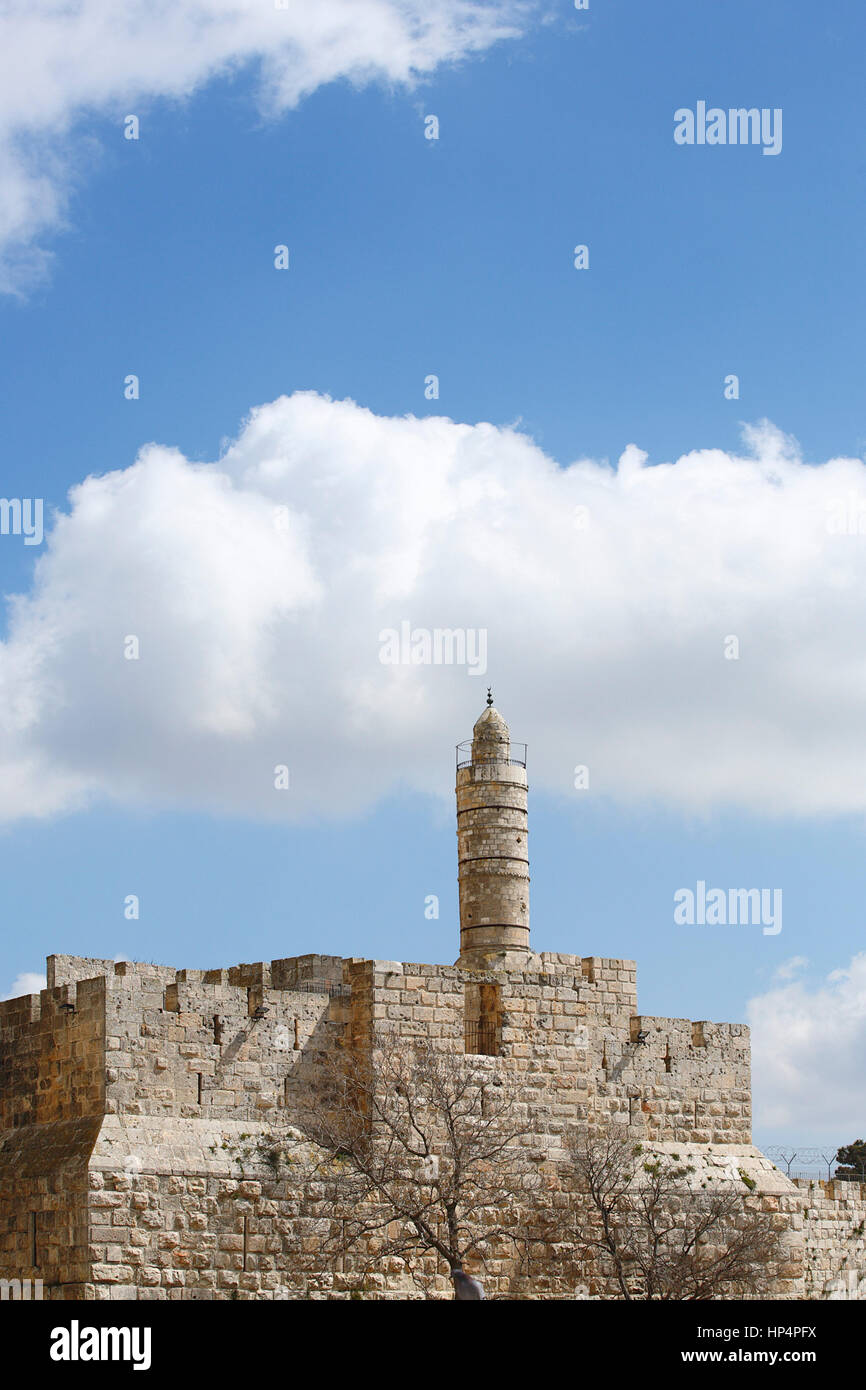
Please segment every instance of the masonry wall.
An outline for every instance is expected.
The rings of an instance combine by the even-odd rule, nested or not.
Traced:
[[[629,1034],[624,1038],[604,1039],[602,1059],[596,1057],[599,1105],[615,1120],[643,1127],[647,1138],[711,1144],[719,1143],[750,1144],[751,1136],[750,1047],[748,1029],[738,1025],[636,1016],[629,1020]]]
[[[277,1177],[263,1158],[272,1130],[260,1123],[144,1117],[133,1122],[107,1119],[92,1158],[89,1176],[90,1237],[93,1268],[86,1298],[159,1300],[314,1296],[320,1285],[329,1290],[334,1282],[304,1275],[300,1270],[302,1252],[316,1226],[287,1176]]]
[[[58,985],[35,994],[0,1003],[0,1278],[41,1279],[46,1286],[81,1285],[89,1278],[87,1219],[88,1164],[105,1108],[105,979],[95,978]]]
[[[423,1038],[512,1083],[529,1125],[524,1154],[554,1187],[561,1183],[565,1138],[572,1127],[613,1122],[644,1143],[686,1146],[711,1170],[717,1164],[740,1186],[744,1170],[757,1186],[744,1188],[744,1202],[758,1202],[791,1233],[791,1249],[777,1272],[780,1298],[802,1289],[802,1209],[806,1198],[750,1146],[749,1031],[741,1026],[639,1016],[633,962],[545,953],[534,971],[471,972],[450,966],[309,956],[203,972],[55,956],[49,963],[50,989],[0,1006],[0,1276],[42,1278],[50,1298],[267,1298],[344,1296],[361,1286],[372,1297],[405,1297],[416,1292],[400,1263],[361,1277],[363,1261],[347,1257],[337,1265],[315,1257],[329,1218],[284,1162],[269,1161],[294,1119],[293,1103],[302,1068],[310,1075],[339,1038],[358,1051],[370,1050],[386,1030],[407,1041]],[[814,1200],[811,1289],[823,1288],[856,1237],[857,1211],[846,1194]],[[520,1298],[531,1288],[555,1297],[557,1286],[536,1286],[503,1255],[492,1260],[489,1291]],[[437,1290],[448,1297],[451,1287],[440,1269]],[[38,1264],[32,1265],[35,1212]]]
[[[279,1111],[286,1103],[293,1072],[308,1051],[329,1046],[334,1032],[342,1027],[342,999],[328,991],[337,985],[322,978],[307,989],[276,987],[286,978],[283,961],[211,971],[177,971],[168,984],[139,967],[126,967],[109,981],[106,1030],[106,1113],[169,1115],[190,1119],[213,1118],[260,1120]]]
[[[98,1117],[37,1126],[33,1125],[0,1134],[0,1278],[42,1280],[46,1297],[81,1296],[92,1275],[89,1246],[88,1165],[100,1127]]]
[[[100,1114],[104,1111],[105,999],[106,982],[102,977],[56,987],[17,999],[0,1002],[0,1130]]]
[[[460,1048],[469,1025],[480,1018],[474,993],[486,985],[498,993],[496,1015],[491,1024],[503,1073],[513,1076],[535,1114],[538,1132],[553,1150],[569,1126],[581,1121],[611,1121],[630,1127],[637,1137],[712,1144],[751,1144],[749,1034],[745,1026],[637,1016],[634,962],[545,953],[541,972],[466,972],[456,967],[389,962],[360,962],[350,968],[354,1016],[365,1029],[395,1028],[405,1038],[425,1037]]]
[[[130,1125],[107,1121],[91,1162],[91,1236],[94,1256],[93,1281],[84,1293],[88,1299],[188,1300],[205,1299],[318,1299],[355,1296],[378,1299],[421,1297],[419,1286],[400,1259],[372,1267],[364,1250],[336,1257],[322,1253],[323,1241],[336,1230],[327,1206],[313,1191],[302,1190],[284,1156],[275,1169],[264,1159],[274,1135],[269,1126],[244,1122],[188,1122],[143,1118]],[[519,1270],[510,1250],[493,1251],[484,1277],[488,1295],[523,1296],[529,1288],[527,1272]],[[453,1297],[447,1271],[434,1254],[422,1261],[434,1297]],[[148,1170],[139,1172],[129,1156],[143,1152],[148,1155]],[[492,1059],[479,1059],[481,1067],[493,1067]]]
[[[803,1216],[804,1242],[804,1296],[809,1298],[839,1300],[866,1300],[866,1184],[796,1179],[795,1184],[805,1197]]]

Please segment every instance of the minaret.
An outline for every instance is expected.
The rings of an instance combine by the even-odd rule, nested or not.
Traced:
[[[530,958],[527,784],[525,746],[511,746],[508,726],[493,705],[492,694],[488,689],[487,707],[474,725],[472,744],[460,744],[457,751],[457,800],[460,919],[460,966],[472,969],[523,968]]]

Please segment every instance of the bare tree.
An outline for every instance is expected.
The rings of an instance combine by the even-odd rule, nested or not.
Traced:
[[[484,1058],[457,1053],[425,1041],[387,1035],[378,1039],[373,1054],[360,1056],[346,1050],[320,1058],[295,1113],[295,1124],[306,1141],[314,1143],[321,1156],[308,1176],[308,1190],[315,1194],[317,1207],[331,1222],[330,1249],[336,1253],[355,1252],[371,1265],[399,1259],[419,1286],[426,1288],[441,1259],[451,1276],[468,1262],[480,1262],[517,1245],[523,1213],[538,1183],[523,1141],[531,1132],[528,1118],[518,1111],[509,1081]]]
[[[574,1206],[573,1257],[585,1267],[594,1265],[611,1277],[623,1300],[704,1300],[765,1291],[770,1283],[772,1265],[782,1254],[782,1239],[770,1215],[751,1205],[749,1175],[739,1175],[746,1190],[738,1190],[731,1177],[711,1187],[696,1189],[689,1179],[696,1169],[674,1157],[654,1151],[610,1131],[584,1132],[572,1138],[569,1151],[578,1195]]]

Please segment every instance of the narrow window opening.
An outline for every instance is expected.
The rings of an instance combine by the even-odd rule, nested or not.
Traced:
[[[220,1045],[222,1041],[222,1026],[219,1015],[213,1015],[213,1035],[215,1045]]]
[[[299,1024],[299,1020],[296,1016],[294,1019],[294,1050],[300,1050]]]
[[[496,1056],[500,1055],[502,1017],[501,1002],[501,987],[497,984],[475,983],[466,985],[464,999],[464,1045],[466,1054]]]
[[[197,1102],[200,1106],[202,1102],[202,1073],[197,1073]]]
[[[243,1217],[243,1271],[247,1272],[248,1244],[248,1218],[245,1214]]]
[[[666,1041],[666,1052],[664,1060],[666,1073],[670,1074],[672,1070],[672,1059],[669,1046],[669,1040]]]

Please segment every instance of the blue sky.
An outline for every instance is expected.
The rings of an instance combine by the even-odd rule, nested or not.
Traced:
[[[169,100],[143,79],[104,91],[85,114],[70,96],[70,133],[56,133],[69,188],[64,225],[34,229],[33,241],[52,255],[46,274],[0,299],[4,439],[2,492],[69,513],[68,488],[130,465],[148,442],[178,449],[189,466],[220,460],[252,408],[302,390],[354,401],[378,417],[433,417],[519,429],[560,469],[582,458],[613,465],[631,442],[647,453],[649,469],[700,449],[741,457],[741,426],[766,420],[798,441],[806,467],[862,456],[866,441],[862,369],[864,128],[858,114],[866,17],[856,3],[666,4],[595,2],[579,13],[563,1],[528,12],[519,36],[433,69],[414,83],[327,81],[276,115],[261,111],[257,62],[203,78]],[[604,614],[579,644],[563,623],[545,680],[527,675],[520,619],[502,625],[489,677],[515,735],[534,749],[554,721],[574,731],[558,784],[548,757],[531,801],[532,927],[536,948],[637,958],[641,1008],[655,1014],[744,1020],[750,998],[763,995],[766,1096],[784,1075],[784,1105],[763,1111],[765,1137],[848,1141],[860,1132],[864,1091],[812,1122],[806,1103],[824,1084],[802,1055],[802,1088],[790,1080],[783,1055],[793,1009],[810,1051],[834,986],[825,980],[863,950],[863,810],[848,785],[862,781],[864,745],[843,737],[823,764],[835,790],[814,799],[768,795],[775,764],[762,765],[750,795],[690,797],[646,775],[631,790],[620,768],[607,793],[575,796],[564,767],[580,760],[582,725],[600,705],[626,725],[643,678],[642,609],[635,608],[634,647],[616,630],[621,679],[587,696],[605,642]],[[483,707],[483,681],[455,678],[433,724],[424,775],[394,770],[364,799],[366,729],[340,706],[340,752],[327,741],[328,693],[341,666],[341,632],[321,630],[321,650],[306,642],[293,679],[320,702],[323,729],[303,728],[310,769],[346,756],[347,802],[274,819],[225,792],[214,816],[205,791],[189,797],[141,777],[132,792],[74,755],[61,775],[85,779],[86,791],[36,817],[7,806],[0,845],[5,931],[0,942],[0,990],[56,950],[203,966],[314,951],[448,961],[457,953],[453,751]],[[698,881],[784,889],[784,931],[770,938],[757,927],[685,928],[673,924],[672,893]],[[673,142],[674,110],[698,102],[783,109],[784,149],[680,147]],[[785,769],[837,720],[832,658],[821,699],[799,706],[774,754]],[[69,680],[53,671],[72,728],[112,723],[109,745],[133,748],[142,731],[112,704],[83,705],[88,681]],[[832,641],[862,667],[857,583],[845,581],[843,606],[817,615],[813,668]],[[792,647],[813,592],[798,574],[752,645]],[[3,594],[31,594],[39,548],[0,538]],[[81,629],[98,647],[104,617],[80,597],[71,560],[52,571],[51,592],[85,611]],[[852,983],[844,1001],[852,1056],[866,1037],[866,990]],[[643,743],[646,765],[690,756],[673,735],[682,713],[670,709],[671,744]],[[737,575],[746,589],[780,564],[758,553]],[[722,699],[699,735],[709,748],[726,707]],[[128,533],[129,553],[145,554],[153,531]],[[676,624],[680,606],[664,583],[665,623]],[[274,245],[290,246],[291,270],[274,270]],[[126,894],[141,896],[140,920],[123,920]],[[140,140],[122,139],[127,113],[140,115]],[[590,269],[574,270],[575,244],[590,246]],[[141,399],[124,400],[126,374],[140,376]],[[440,895],[440,919],[424,919],[424,897]],[[48,745],[39,778],[52,780],[56,748]],[[724,399],[726,374],[740,377],[740,399]],[[439,140],[424,139],[425,115],[439,117]],[[150,758],[159,758],[159,729],[144,731]],[[440,377],[439,400],[423,395],[428,373]],[[687,565],[677,577],[685,604],[693,586]],[[431,678],[421,704],[436,709],[439,688]],[[731,695],[731,724],[748,716]],[[227,637],[226,667],[242,659]],[[731,627],[720,603],[719,640]]]

